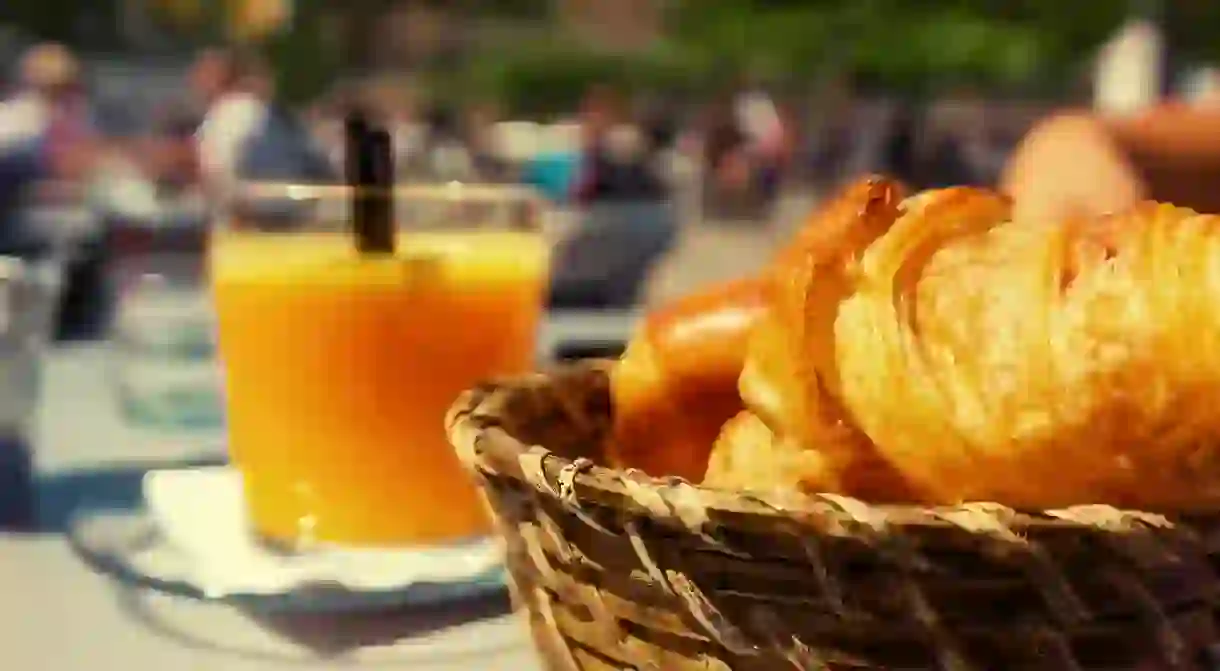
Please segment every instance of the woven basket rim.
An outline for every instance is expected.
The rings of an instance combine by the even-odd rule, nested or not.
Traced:
[[[1138,668],[1101,661],[1114,645],[1133,662],[1146,656],[1184,669],[1204,638],[1176,619],[1189,610],[1206,624],[1219,589],[1196,528],[1172,518],[1100,505],[1025,512],[986,502],[954,506],[876,505],[836,495],[729,491],[597,464],[613,422],[607,361],[585,361],[484,384],[463,394],[446,415],[446,430],[463,463],[473,472],[503,538],[514,597],[529,614],[538,650],[558,668],[586,668],[574,656],[578,651],[624,667],[704,668],[713,659],[731,669],[745,657],[775,665],[801,658],[822,669],[826,660],[857,660],[881,668],[982,669],[1009,658],[1027,668]],[[997,598],[1008,606],[981,617],[986,598]],[[892,641],[893,650],[873,649],[876,640]]]
[[[492,380],[462,394],[449,409],[445,422],[447,434],[467,467],[479,471],[504,472],[504,466],[545,495],[555,496],[570,505],[585,501],[618,503],[632,512],[655,518],[677,518],[691,526],[692,518],[705,518],[710,512],[731,516],[772,516],[811,522],[824,529],[850,521],[852,526],[937,528],[1008,534],[1013,530],[1035,527],[1049,531],[1079,529],[1120,532],[1140,528],[1167,528],[1176,526],[1169,516],[1155,512],[1122,509],[1102,503],[1041,510],[1019,509],[989,501],[965,502],[947,507],[900,504],[875,504],[846,496],[822,493],[742,491],[711,488],[676,477],[653,477],[635,469],[619,470],[585,459],[569,459],[543,446],[524,443],[501,426],[499,416],[512,396],[525,389],[548,385],[560,375],[606,375],[614,361],[595,359],[558,364],[538,372]],[[512,460],[525,465],[521,473],[513,472]],[[1192,514],[1167,513],[1176,519],[1189,518]],[[1213,517],[1203,512],[1196,517]]]

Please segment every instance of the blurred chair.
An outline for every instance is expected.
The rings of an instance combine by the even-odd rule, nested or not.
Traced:
[[[658,172],[659,147],[652,145],[636,124],[617,123],[609,126],[595,146],[579,151],[578,182],[572,192],[582,208],[582,220],[573,235],[560,242],[554,255],[551,308],[579,308],[612,309],[632,307],[640,300],[643,288],[654,265],[673,244],[677,232],[678,216],[669,184]]]
[[[677,230],[676,208],[669,202],[608,202],[589,205],[579,229],[559,244],[554,255],[551,284],[550,308],[577,308],[614,309],[631,307],[639,301],[650,272],[658,261],[673,246]]]

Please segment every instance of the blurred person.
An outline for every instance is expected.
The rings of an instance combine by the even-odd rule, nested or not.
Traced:
[[[69,49],[60,44],[48,43],[34,46],[19,61],[17,93],[0,106],[0,189],[0,253],[29,257],[55,256],[64,262],[60,298],[56,313],[56,338],[95,335],[103,299],[104,230],[98,224],[98,205],[90,190],[108,176],[113,152],[104,147],[95,125],[92,107],[85,88],[81,64]]]
[[[207,49],[197,57],[188,74],[188,85],[204,116],[196,135],[198,158],[204,186],[214,196],[218,197],[233,187],[239,179],[239,165],[249,140],[265,123],[270,110],[269,91],[269,74],[261,60],[250,52],[222,49]]]
[[[598,85],[588,92],[581,107],[582,158],[575,188],[575,201],[583,206],[583,219],[574,236],[562,242],[557,251],[551,300],[553,307],[622,308],[637,303],[652,266],[673,244],[677,230],[677,217],[670,199],[670,188],[657,172],[660,147],[625,116],[625,106],[618,91]]]
[[[0,147],[28,141],[49,131],[52,124],[64,118],[78,119],[84,109],[80,65],[73,53],[61,44],[47,43],[34,46],[24,53],[18,65],[16,91],[0,105]]]
[[[765,219],[778,194],[785,168],[792,153],[790,138],[778,109],[769,95],[754,90],[743,93],[730,93],[722,96],[711,105],[704,128],[704,161],[710,180],[705,191],[710,207],[728,217],[750,220]]]
[[[203,184],[210,196],[224,202],[238,182],[245,180],[311,182],[327,182],[337,177],[334,167],[309,131],[293,112],[277,103],[274,96],[273,76],[266,63],[255,53],[242,50],[208,50],[198,58],[190,76],[192,88],[207,110],[196,134],[198,156]]]
[[[172,194],[179,194],[194,190],[200,186],[201,173],[195,136],[202,122],[198,113],[186,106],[172,105],[163,110],[156,119],[148,148],[148,171],[159,191]]]
[[[436,105],[428,113],[425,121],[426,125],[420,153],[425,164],[424,169],[430,178],[442,181],[472,181],[475,177],[475,166],[458,118],[452,109],[443,105]]]
[[[80,64],[70,50],[60,44],[48,43],[34,46],[23,55],[18,65],[16,93],[0,103],[0,253],[37,253],[45,244],[34,231],[24,231],[20,219],[22,203],[33,187],[39,187],[43,196],[57,196],[49,186],[82,180],[93,167],[99,148],[82,82]]]
[[[549,124],[529,125],[529,134],[525,139],[525,159],[518,165],[517,178],[538,191],[553,202],[570,203],[576,195],[573,185],[581,173],[584,159],[582,139],[583,130],[580,123],[572,120],[559,119]]]
[[[106,197],[105,215],[112,220],[137,221],[147,224],[160,223],[170,214],[187,209],[199,215],[202,186],[195,138],[201,119],[192,105],[172,104],[161,110],[154,116],[152,128],[136,142],[130,159],[115,166],[111,178],[101,185]]]
[[[1094,60],[1093,93],[1093,105],[1095,111],[1117,115],[1140,112],[1156,104],[1162,94],[1167,80],[1168,58],[1166,42],[1158,23],[1141,16],[1133,16],[1119,27],[1118,31],[1101,47]]]
[[[642,135],[638,126],[625,116],[623,100],[615,90],[604,87],[595,87],[586,97],[581,114],[582,160],[575,190],[576,201],[586,205],[610,202],[665,201],[668,197],[666,186],[656,170],[652,162],[660,148]]]
[[[109,153],[104,162],[104,168],[90,190],[91,202],[110,229],[116,223],[139,222],[143,224],[154,224],[160,221],[167,200],[173,201],[195,194],[198,184],[198,162],[196,156],[194,134],[199,126],[199,119],[193,108],[177,105],[158,112],[153,119],[152,128],[131,143],[127,151]]]
[[[238,176],[244,180],[312,183],[328,183],[338,179],[340,172],[303,122],[293,111],[281,105],[272,103],[261,127],[247,140],[238,167]]]
[[[997,103],[991,103],[992,113],[988,109],[988,103],[979,101],[969,109],[960,128],[960,151],[969,172],[969,183],[983,185],[996,183],[1006,163],[1009,153],[1000,141],[1000,133],[997,127],[1001,119]]]
[[[345,82],[336,85],[307,108],[305,122],[316,146],[324,153],[332,168],[337,173],[344,169],[345,135],[345,117],[357,107],[359,100],[357,91],[351,83]]]
[[[751,185],[758,190],[764,200],[770,202],[777,194],[790,150],[788,139],[789,131],[785,120],[772,96],[760,86],[746,84],[736,95],[734,101],[734,114],[743,137],[751,179]]]
[[[471,106],[466,110],[463,121],[463,132],[476,172],[483,179],[493,181],[502,181],[509,176],[509,167],[499,154],[496,145],[494,134],[495,124],[501,120],[501,113],[495,105],[488,103],[479,103]]]
[[[844,158],[843,173],[850,180],[861,174],[889,169],[888,158],[888,130],[892,129],[901,110],[899,102],[891,96],[863,92],[855,102],[845,130],[849,135]]]
[[[918,183],[920,177],[916,150],[919,127],[918,118],[912,106],[901,103],[891,118],[885,134],[884,154],[885,172],[892,175],[907,184],[914,185]]]
[[[704,132],[704,160],[719,189],[731,191],[740,191],[748,188],[749,174],[745,151],[748,140],[746,133],[740,126],[739,118],[734,112],[731,99],[723,98],[713,102],[708,112]]]
[[[675,164],[680,143],[680,132],[677,112],[674,108],[662,102],[656,102],[645,110],[641,115],[642,119],[641,126],[647,142],[653,149],[654,157],[657,161],[657,170],[662,179],[672,185],[677,171]]]
[[[979,168],[979,162],[983,157],[980,143],[985,132],[983,108],[970,91],[958,91],[936,99],[927,110],[922,144],[925,171],[918,183],[920,188],[932,188],[963,184],[977,184],[984,183],[985,176]]]

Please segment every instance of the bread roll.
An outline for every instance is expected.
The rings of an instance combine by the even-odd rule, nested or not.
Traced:
[[[755,277],[716,286],[651,313],[633,337],[611,377],[615,429],[609,456],[615,466],[637,468],[655,476],[680,476],[696,482],[702,480],[711,448],[724,422],[743,408],[735,387],[743,363],[748,332],[764,305],[764,283]]]
[[[744,408],[738,390],[750,332],[769,301],[769,295],[778,282],[782,284],[793,267],[798,273],[809,256],[808,249],[822,249],[836,240],[846,226],[882,200],[896,207],[902,188],[894,182],[868,176],[856,182],[811,214],[795,237],[758,276],[719,284],[650,313],[633,337],[611,378],[616,430],[609,456],[615,466],[637,468],[655,476],[674,475],[697,481],[703,478],[710,452],[723,424]]]

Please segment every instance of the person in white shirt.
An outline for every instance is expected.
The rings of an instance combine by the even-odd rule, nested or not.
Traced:
[[[784,128],[780,114],[771,96],[760,90],[746,90],[738,95],[735,101],[734,109],[738,125],[745,135],[752,150],[765,155],[775,152],[782,139]]]
[[[207,50],[198,57],[189,75],[191,88],[206,112],[196,135],[202,180],[205,188],[214,198],[225,199],[238,181],[238,173],[245,146],[265,123],[270,110],[269,91],[270,79],[265,65],[255,56],[235,51],[221,50]]]
[[[31,141],[44,134],[50,124],[53,110],[71,89],[75,89],[79,79],[79,63],[67,48],[58,44],[48,43],[34,46],[24,53],[18,66],[18,78],[19,90],[14,96],[0,103],[0,148]]]
[[[32,145],[54,140],[53,146],[42,149],[60,149],[66,144],[79,145],[77,141],[90,134],[91,124],[84,99],[79,62],[65,46],[54,43],[44,43],[32,47],[23,55],[18,68],[19,87],[15,95],[0,102],[0,152],[28,149]]]
[[[737,124],[744,137],[756,187],[760,188],[765,199],[769,200],[773,198],[778,187],[786,151],[787,133],[784,120],[773,98],[763,90],[755,88],[746,88],[737,95],[734,102],[734,112]]]

